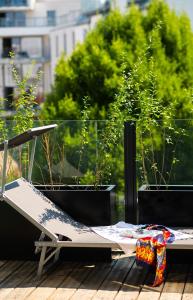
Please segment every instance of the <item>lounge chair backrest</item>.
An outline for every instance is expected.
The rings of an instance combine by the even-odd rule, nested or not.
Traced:
[[[80,229],[84,228],[87,229],[87,227],[79,223],[74,221],[69,215],[65,213],[40,192],[31,184],[23,178],[19,178],[5,186],[5,192],[3,198],[3,200],[15,209],[38,228],[49,237],[53,240],[58,241],[58,235],[62,235],[70,238],[78,236]]]

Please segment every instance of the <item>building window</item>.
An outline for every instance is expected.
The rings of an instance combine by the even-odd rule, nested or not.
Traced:
[[[20,53],[21,51],[21,38],[19,37],[15,37],[11,38],[4,38],[3,41],[3,47],[2,56],[5,57],[10,57],[10,52],[13,51],[16,55]]]
[[[11,6],[26,6],[27,4],[27,0],[1,0],[0,3],[0,7],[6,6],[10,7]]]
[[[64,46],[64,50],[66,54],[67,52],[67,38],[66,34],[64,34],[63,38]]]
[[[57,35],[55,38],[56,52],[56,57],[60,56],[59,55],[59,38]]]
[[[12,40],[12,49],[16,55],[18,53],[21,51],[21,38],[19,37],[13,37]]]
[[[6,13],[1,13],[0,16],[2,25],[6,27],[13,26],[19,27],[20,26],[25,26],[26,22],[25,17],[25,13],[23,12],[4,12]]]
[[[15,17],[15,26],[25,26],[26,22],[26,17],[24,12],[15,12],[14,19]]]
[[[10,54],[9,53],[13,50],[12,47],[12,42],[11,38],[3,38],[2,49],[3,47],[2,52],[2,57],[10,57]]]
[[[42,57],[42,54],[43,50],[41,37],[23,37],[21,41],[21,44],[22,52],[27,54],[29,57],[34,58],[38,58]]]
[[[47,18],[48,26],[55,26],[56,24],[56,11],[54,10],[51,10],[47,11]]]

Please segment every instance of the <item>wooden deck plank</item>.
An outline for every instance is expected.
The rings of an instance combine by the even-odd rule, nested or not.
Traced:
[[[0,260],[0,267],[4,265],[4,264],[8,262],[9,261],[4,260]]]
[[[7,263],[3,264],[0,268],[0,283],[2,282],[15,271],[25,262],[22,261],[8,261]]]
[[[187,294],[183,295],[182,299],[185,300],[193,300],[193,295],[191,294],[189,294],[185,293]]]
[[[37,270],[37,266],[36,264],[35,272],[29,277],[19,286],[14,290],[12,294],[9,295],[9,300],[13,299],[17,299],[21,300],[26,299],[41,299],[41,297],[46,299],[47,294],[49,296],[53,291],[54,286],[53,280],[57,277],[59,277],[62,281],[62,278],[66,276],[72,269],[74,265],[73,263],[61,263],[57,268],[42,275],[39,279],[36,274]],[[38,293],[38,298],[37,296]]]
[[[80,264],[72,270],[72,271],[65,279],[64,277],[62,282],[54,292],[49,299],[50,300],[57,300],[66,299],[64,300],[70,299],[76,291],[81,285],[84,280],[89,276],[92,271],[92,269],[91,265],[81,264]]]
[[[133,265],[125,280],[122,285],[118,293],[115,298],[117,300],[123,300],[130,299],[132,300],[137,299],[141,289],[141,285],[142,285],[146,277],[147,273],[147,271],[143,268],[136,265],[135,258],[133,258]]]
[[[191,264],[190,269],[188,273],[187,279],[186,281],[184,290],[182,300],[192,300],[193,298],[193,264],[192,266]]]
[[[122,256],[118,257],[112,263],[80,264],[77,263],[63,262],[55,269],[45,274],[39,280],[36,275],[37,262],[25,262],[12,261],[4,262],[0,261],[0,299],[13,300],[13,299],[22,300],[26,299],[31,300],[57,300],[66,299],[77,300],[81,299],[88,300],[92,299],[95,300],[107,299],[124,300],[180,300],[193,300],[193,266],[184,265],[173,265],[168,270],[168,275],[165,284],[155,288],[147,284],[153,282],[154,273],[149,273],[143,268],[136,265],[134,258]]]
[[[20,284],[9,294],[7,299],[10,300],[16,299],[21,300],[23,300],[35,290],[37,286],[41,284],[41,282],[46,279],[48,275],[46,274],[42,275],[41,278],[38,278],[36,274],[37,274],[37,264],[38,263],[34,262],[35,271],[33,272],[28,276],[26,276],[25,280]]]
[[[93,269],[91,273],[83,282],[80,286],[79,288],[74,294],[71,299],[72,300],[78,300],[82,299],[87,300],[92,299],[92,298],[103,282],[108,275],[111,270],[116,262],[115,260],[111,263],[98,263]]]
[[[137,299],[138,300],[157,300],[159,299],[164,286],[164,283],[157,287],[153,287],[152,285],[154,281],[155,277],[155,271],[149,271],[146,278],[143,286]]]
[[[188,271],[188,265],[174,264],[176,265],[172,265],[168,274],[163,290],[161,294],[160,300],[181,300],[184,289]]]
[[[119,290],[122,285],[122,283],[126,277],[131,268],[133,264],[133,259],[129,257],[124,257],[119,259],[106,278],[92,299],[94,300],[105,299],[111,299],[111,300],[115,298]]]
[[[39,285],[30,294],[27,299],[32,300],[41,300],[48,299],[55,291],[57,287],[61,285],[65,278],[69,278],[68,277],[73,269],[77,264],[73,263],[67,263],[69,264],[62,263],[64,264],[60,263],[62,264],[53,272],[42,281],[40,285]]]
[[[32,273],[34,263],[32,262],[27,262],[23,264],[14,272],[5,280],[0,284],[0,298],[1,300],[10,298],[9,297],[9,294],[21,283],[23,282],[26,277],[27,276]]]

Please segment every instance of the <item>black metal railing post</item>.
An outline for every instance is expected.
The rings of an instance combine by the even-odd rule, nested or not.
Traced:
[[[125,221],[129,223],[137,224],[137,201],[136,180],[136,122],[134,121],[128,121],[130,122],[125,122],[124,127],[124,155],[125,177]]]

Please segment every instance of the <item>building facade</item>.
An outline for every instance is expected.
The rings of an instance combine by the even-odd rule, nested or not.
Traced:
[[[44,93],[49,92],[54,76],[54,70],[57,60],[62,52],[66,52],[69,56],[78,41],[82,42],[90,26],[90,18],[82,15],[87,11],[86,2],[83,0],[18,0],[0,0],[0,98],[6,98],[5,105],[5,109],[9,111],[14,110],[13,103],[15,93],[16,85],[12,77],[10,70],[10,51],[14,51],[15,55],[15,64],[21,76],[25,75],[33,61],[34,67],[34,76],[39,69],[42,69],[43,73],[42,79],[40,83],[37,97],[41,102]],[[100,1],[94,0],[93,5],[89,7],[89,11],[100,7]],[[65,33],[62,32],[65,27]]]

